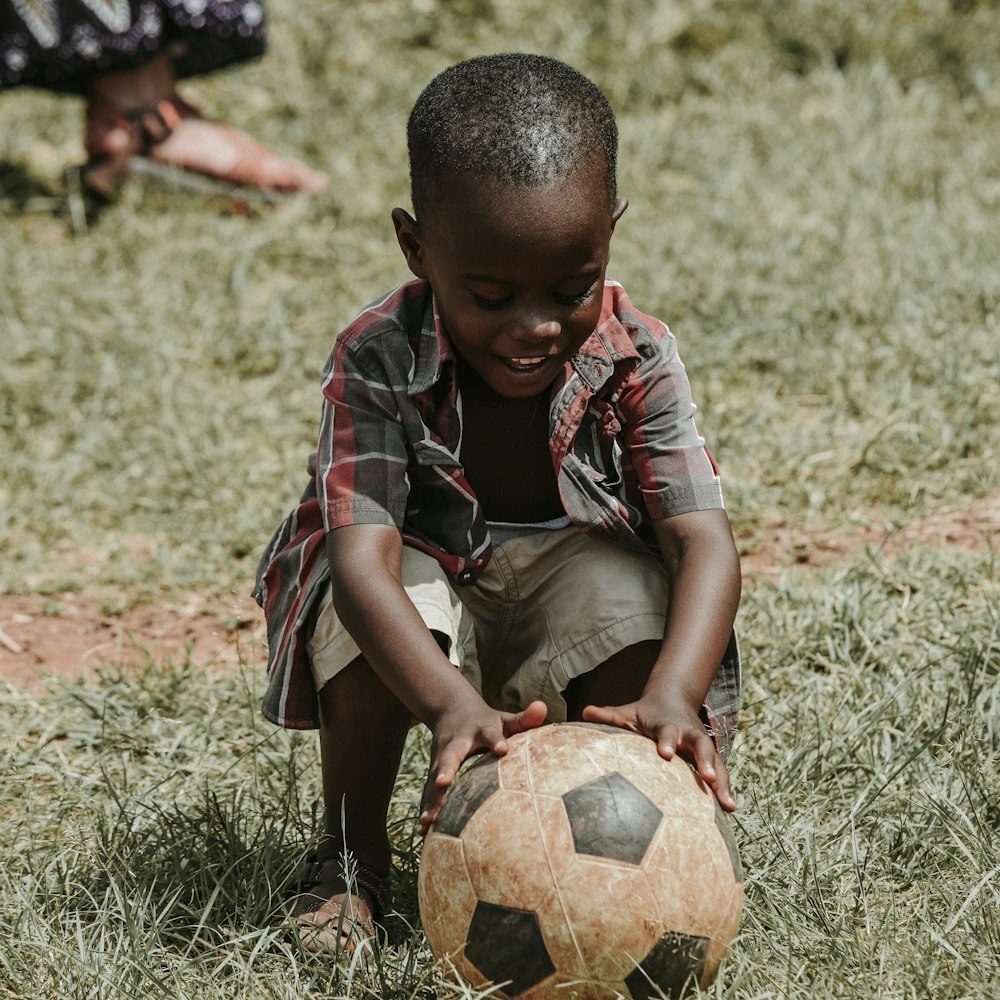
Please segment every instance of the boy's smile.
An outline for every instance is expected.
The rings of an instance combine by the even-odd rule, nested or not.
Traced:
[[[528,397],[543,392],[595,328],[600,318],[611,234],[627,203],[622,199],[609,203],[605,170],[585,166],[544,186],[528,186],[480,178],[452,178],[446,190],[438,189],[419,223],[399,208],[392,213],[397,236],[412,273],[430,282],[446,332],[461,357],[499,396]]]

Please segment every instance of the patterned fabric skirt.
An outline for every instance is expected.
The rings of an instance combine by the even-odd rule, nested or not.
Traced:
[[[22,84],[71,93],[84,93],[95,73],[138,65],[163,49],[171,53],[178,78],[195,75],[261,55],[265,46],[265,17],[262,0],[0,0],[0,90]]]

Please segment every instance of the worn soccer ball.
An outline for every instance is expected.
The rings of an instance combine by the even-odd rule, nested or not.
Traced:
[[[496,983],[505,997],[523,1000],[605,1000],[619,995],[632,998],[681,997],[691,983],[710,984],[737,931],[743,899],[742,870],[729,823],[712,794],[683,760],[659,758],[652,740],[609,726],[566,722],[512,736],[506,757],[484,756],[457,777],[424,844],[418,883],[421,920],[433,954],[475,987]]]

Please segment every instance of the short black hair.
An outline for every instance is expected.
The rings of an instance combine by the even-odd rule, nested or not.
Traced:
[[[528,186],[540,185],[565,176],[585,162],[605,162],[610,203],[615,199],[618,132],[614,114],[604,94],[587,77],[566,64],[547,56],[519,53],[504,53],[471,58],[447,69],[434,78],[418,98],[410,114],[407,131],[413,207],[419,219],[431,189],[450,176],[478,177]]]

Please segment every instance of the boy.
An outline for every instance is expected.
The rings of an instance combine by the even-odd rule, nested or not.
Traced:
[[[305,945],[335,951],[370,932],[387,908],[390,853],[385,820],[406,734],[413,718],[429,727],[433,740],[419,823],[425,833],[461,763],[475,753],[505,753],[507,737],[547,721],[581,719],[628,728],[655,741],[662,757],[686,756],[726,810],[735,808],[724,763],[739,699],[739,662],[732,631],[740,593],[739,564],[713,461],[695,427],[690,390],[671,335],[663,324],[634,310],[621,286],[605,280],[611,235],[627,204],[616,192],[617,127],[607,100],[589,80],[561,62],[538,56],[510,54],[470,59],[438,75],[419,98],[407,125],[414,217],[398,207],[392,213],[397,239],[414,279],[370,306],[337,338],[323,378],[324,412],[309,487],[262,559],[256,595],[268,618],[271,681],[263,708],[270,719],[289,727],[320,727],[327,832],[296,915]]]

